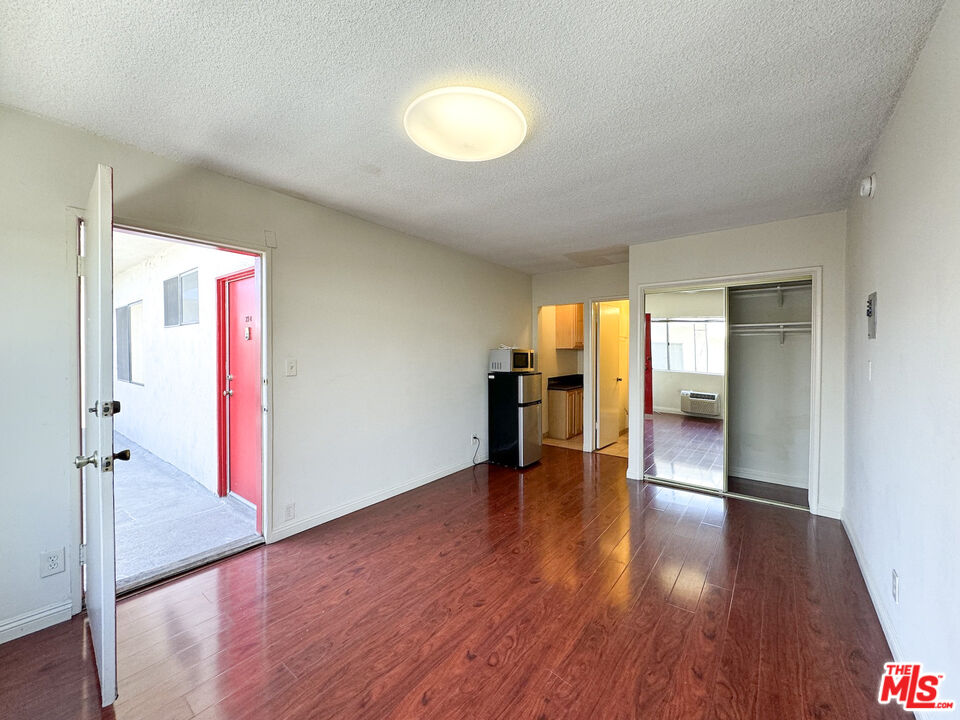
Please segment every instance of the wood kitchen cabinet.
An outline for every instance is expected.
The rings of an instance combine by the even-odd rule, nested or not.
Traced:
[[[582,350],[584,333],[583,325],[584,319],[584,308],[583,304],[556,305],[556,349],[573,349]]]
[[[549,421],[548,436],[557,439],[567,439],[583,432],[583,392],[582,388],[567,390],[560,390],[554,389],[548,391],[548,415]]]

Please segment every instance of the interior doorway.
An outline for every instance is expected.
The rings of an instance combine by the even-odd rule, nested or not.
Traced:
[[[127,592],[262,542],[262,407],[261,256],[138,231],[116,229],[113,234],[114,392],[122,410],[114,418],[115,446],[131,450],[130,461],[115,468],[117,592]]]
[[[629,301],[625,299],[601,301],[594,303],[595,332],[594,371],[595,402],[594,423],[595,432],[594,443],[597,452],[627,458],[628,453],[629,401],[628,383],[629,373]]]

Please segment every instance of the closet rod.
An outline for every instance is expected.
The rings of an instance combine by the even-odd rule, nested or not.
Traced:
[[[773,329],[788,328],[808,329],[812,326],[810,322],[786,322],[782,323],[772,322],[766,322],[764,323],[731,323],[729,327],[733,330],[740,329],[760,329],[769,328]]]
[[[798,323],[791,326],[785,324],[775,327],[737,327],[731,326],[731,334],[741,336],[779,335],[780,345],[784,345],[786,335],[793,334],[811,334],[811,329],[808,324],[802,323]],[[805,327],[799,327],[796,325],[808,325]]]

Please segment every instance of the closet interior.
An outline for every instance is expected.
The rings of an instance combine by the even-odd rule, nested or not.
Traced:
[[[729,347],[727,387],[727,492],[808,507],[809,445],[810,429],[812,282],[805,280],[728,288]]]

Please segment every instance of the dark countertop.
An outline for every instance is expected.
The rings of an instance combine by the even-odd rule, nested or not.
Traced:
[[[583,374],[570,374],[572,375],[557,376],[548,378],[547,390],[553,390],[569,391],[583,388]]]

